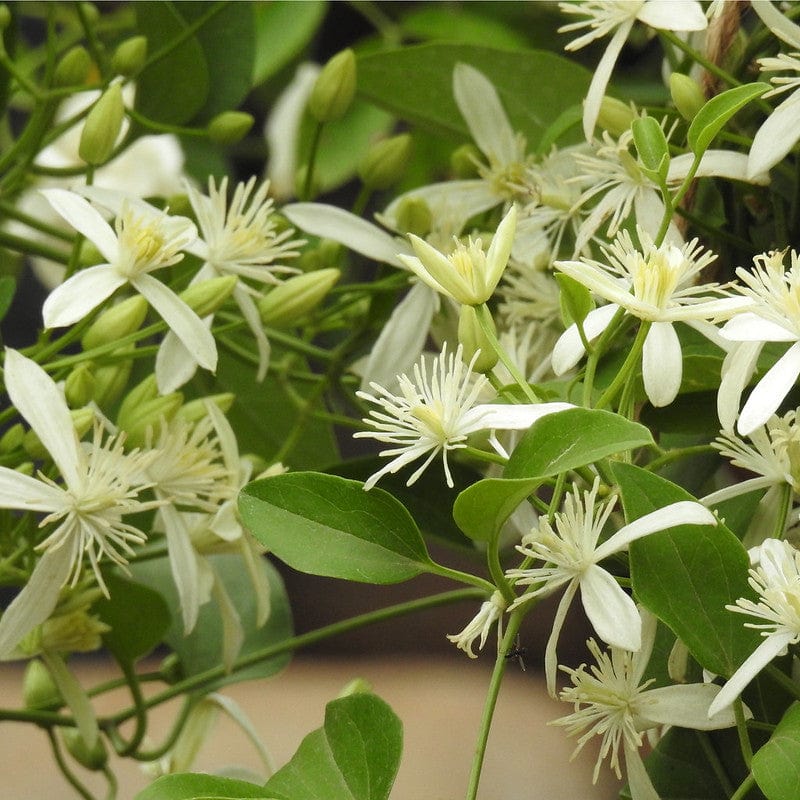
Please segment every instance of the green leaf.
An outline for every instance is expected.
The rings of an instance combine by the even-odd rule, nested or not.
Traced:
[[[16,289],[16,281],[14,277],[7,276],[0,276],[0,322],[4,319],[10,307],[15,295]]]
[[[590,292],[583,284],[563,273],[556,273],[555,278],[560,290],[560,298],[561,314],[565,328],[574,323],[583,322],[590,311],[594,309],[595,305]]]
[[[453,516],[460,529],[473,541],[489,541],[522,501],[536,489],[542,479],[518,479],[514,480],[494,478],[488,478],[479,481],[460,493],[453,507]]]
[[[769,800],[795,800],[800,794],[800,703],[795,702],[786,712],[767,743],[754,754],[751,767],[753,774],[759,787]]]
[[[707,102],[694,118],[687,133],[687,141],[692,152],[697,156],[705,152],[713,140],[726,124],[737,112],[754,99],[761,96],[769,88],[768,84],[761,82],[756,82],[732,88],[715,96]]]
[[[137,794],[133,800],[232,800],[242,798],[257,800],[272,800],[263,787],[244,781],[210,775],[186,774],[163,775]]]
[[[613,454],[654,443],[648,429],[619,415],[603,410],[575,408],[546,416],[537,421],[524,435],[511,455],[504,474],[505,478],[519,478],[546,477],[556,475],[564,471],[589,464]]]
[[[376,696],[368,693],[357,693],[328,703],[323,727],[306,736],[290,762],[272,776],[264,787],[265,792],[279,800],[385,800],[389,795],[399,764],[402,748],[402,725],[389,706]]]
[[[256,600],[252,586],[246,575],[241,557],[237,554],[221,554],[206,557],[221,580],[240,618],[245,637],[240,653],[241,657],[288,639],[294,634],[288,600],[281,577],[272,565],[264,558],[260,564],[270,585],[270,615],[265,625],[258,629]],[[219,610],[213,600],[202,606],[195,628],[188,636],[184,636],[179,600],[167,560],[163,558],[134,565],[133,569],[136,579],[159,591],[166,599],[173,612],[172,623],[163,639],[175,652],[179,659],[185,676],[195,675],[219,666],[221,662],[223,634],[222,621]],[[245,669],[232,673],[204,688],[209,690],[240,681],[266,677],[277,673],[288,664],[291,655],[285,654],[258,663]]]
[[[452,88],[452,73],[457,62],[466,63],[481,71],[496,88],[513,127],[527,138],[529,146],[532,150],[554,118],[571,106],[580,105],[589,85],[591,74],[584,68],[553,53],[535,50],[510,51],[465,44],[435,43],[361,56],[358,61],[358,90],[360,95],[406,120],[422,125],[442,134],[461,139],[469,136],[468,129],[455,103]]]
[[[273,0],[272,2],[254,4],[256,44],[252,82],[255,87],[276,74],[292,60],[310,42],[320,25],[326,13],[328,4],[320,0],[307,0],[301,3],[284,0]]]
[[[729,677],[761,641],[757,632],[744,627],[738,618],[724,607],[742,597],[752,597],[753,593],[747,582],[749,562],[747,553],[737,538],[722,523],[715,526],[682,525],[643,538],[631,543],[629,550],[632,582],[636,598],[667,624],[686,645],[696,660],[709,671]],[[620,487],[626,520],[630,522],[669,504],[694,498],[678,486],[635,466],[615,462],[610,467]]]
[[[129,665],[150,652],[162,641],[171,621],[169,608],[162,595],[148,587],[113,574],[104,577],[110,593],[110,598],[103,598],[94,605],[101,620],[112,628],[102,636],[104,645],[120,663]]]
[[[426,40],[448,41],[481,46],[490,41],[495,47],[514,49],[527,47],[526,37],[491,15],[476,13],[463,6],[456,10],[451,7],[440,7],[433,4],[414,9],[401,18],[400,24],[406,36]]]
[[[307,573],[368,583],[387,584],[401,582],[426,571],[431,562],[418,528],[404,506],[390,494],[378,488],[365,492],[361,482],[314,472],[294,472],[263,479],[248,484],[239,495],[239,508],[244,522],[256,538],[279,558],[293,568]]]
[[[665,182],[670,160],[669,147],[663,130],[655,118],[647,116],[634,120],[631,126],[634,141],[640,161],[644,168],[654,180],[660,184]]]

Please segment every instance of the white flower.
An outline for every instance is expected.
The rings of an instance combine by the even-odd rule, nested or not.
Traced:
[[[542,416],[571,407],[568,403],[525,404],[521,405],[477,404],[478,397],[489,385],[485,376],[472,373],[471,368],[477,353],[468,367],[462,362],[462,346],[448,355],[446,343],[441,354],[435,358],[429,373],[423,361],[414,366],[413,380],[406,375],[398,376],[401,395],[394,395],[376,383],[370,384],[375,395],[357,391],[358,396],[378,406],[363,421],[375,430],[354,433],[355,438],[369,438],[397,446],[380,452],[381,456],[393,458],[389,463],[369,478],[364,487],[368,491],[385,474],[394,473],[413,461],[426,456],[425,462],[408,478],[407,485],[412,485],[438,454],[442,452],[447,486],[454,486],[447,459],[448,451],[466,447],[466,440],[470,434],[480,430],[525,430]]]
[[[760,630],[764,640],[736,671],[722,688],[709,710],[710,715],[728,707],[751,681],[776,657],[785,653],[788,646],[800,642],[800,553],[785,540],[767,539],[759,546],[758,565],[750,571],[749,584],[759,596],[758,602],[745,598],[738,599],[735,605],[725,606],[728,610],[757,618],[762,622],[745,622],[744,626]]]
[[[648,775],[639,752],[648,731],[668,725],[698,730],[712,730],[731,727],[736,724],[733,713],[725,712],[710,716],[709,709],[720,688],[708,683],[686,684],[652,688],[653,679],[643,680],[655,639],[657,624],[655,616],[642,611],[642,648],[635,653],[611,646],[610,653],[601,651],[594,640],[589,640],[588,646],[597,663],[589,667],[582,665],[577,669],[560,667],[570,677],[572,684],[561,691],[559,699],[574,704],[574,712],[549,723],[564,727],[569,735],[580,735],[575,755],[595,736],[601,736],[600,752],[594,771],[594,782],[598,779],[601,762],[607,758],[618,778],[623,777],[619,758],[624,757],[626,774],[633,800],[658,800],[658,796]]]
[[[454,643],[460,649],[467,653],[470,658],[478,657],[473,651],[473,645],[476,639],[478,640],[478,648],[482,649],[492,627],[502,616],[507,606],[501,592],[495,591],[490,598],[482,604],[477,614],[459,634],[447,635],[448,640]],[[498,629],[498,642],[500,638],[499,627]]]
[[[85,448],[79,442],[63,395],[42,368],[16,351],[6,349],[5,381],[10,400],[38,437],[52,458],[64,483],[63,487],[46,477],[30,477],[5,467],[0,467],[0,507],[46,514],[39,527],[54,525],[53,530],[34,548],[42,554],[28,582],[0,619],[0,657],[8,654],[25,634],[46,619],[54,609],[60,588],[66,583],[77,584],[86,558],[101,589],[108,594],[99,567],[103,558],[124,567],[135,546],[145,541],[147,534],[122,520],[124,515],[137,513],[155,507],[159,503],[139,501],[136,494],[149,486],[139,478],[153,456],[137,452],[124,454],[121,440],[112,437],[102,442],[100,427],[96,428],[93,442]]]
[[[609,572],[599,566],[601,561],[626,549],[630,543],[644,536],[682,524],[716,525],[716,519],[710,511],[698,503],[689,501],[677,502],[648,514],[621,528],[600,545],[599,539],[614,508],[616,497],[605,503],[597,503],[598,478],[591,489],[581,494],[577,487],[565,500],[563,511],[556,513],[552,523],[546,518],[540,518],[538,527],[525,536],[517,549],[526,557],[542,561],[539,567],[508,570],[506,574],[514,584],[534,587],[514,601],[512,609],[534,598],[549,595],[560,587],[567,586],[558,607],[545,654],[545,667],[548,689],[554,695],[557,663],[556,645],[568,609],[579,588],[584,609],[597,634],[607,643],[624,650],[637,651],[641,645],[641,626],[638,612],[633,601]]]
[[[182,250],[196,238],[196,227],[186,218],[172,216],[134,198],[124,200],[113,229],[89,202],[77,194],[60,189],[45,189],[42,193],[58,213],[91,242],[95,245],[107,262],[81,270],[55,289],[47,298],[43,307],[44,324],[49,328],[70,325],[82,319],[122,286],[128,284],[147,299],[190,352],[197,363],[212,371],[216,368],[217,354],[214,338],[198,316],[170,289],[151,275],[153,271],[176,264],[183,258]]]
[[[697,274],[717,256],[709,252],[703,253],[696,239],[680,247],[668,244],[657,247],[646,233],[639,228],[640,248],[635,247],[627,231],[622,232],[605,252],[607,263],[584,258],[578,261],[557,261],[554,266],[611,303],[589,313],[583,324],[586,337],[590,340],[600,335],[620,307],[633,316],[652,323],[643,344],[642,372],[646,394],[654,406],[665,406],[673,401],[679,390],[682,378],[682,352],[673,322],[693,323],[729,316],[745,305],[741,298],[708,299],[707,293],[716,289],[716,284],[695,285]],[[586,352],[574,323],[560,338],[553,352],[553,369],[558,376],[572,368]]]
[[[213,177],[209,177],[207,195],[202,194],[190,184],[185,187],[199,226],[199,238],[184,249],[203,260],[203,266],[193,279],[192,284],[229,274],[261,284],[276,284],[280,282],[276,275],[298,271],[278,262],[296,256],[302,241],[292,240],[293,229],[278,230],[273,201],[268,196],[270,185],[268,181],[255,188],[256,178],[237,184],[229,203],[227,196],[228,178],[223,178],[218,188]],[[156,358],[156,372],[160,393],[168,393],[177,389],[192,377],[196,364],[176,335],[170,332],[163,341]],[[253,297],[259,294],[244,281],[240,279],[233,291],[233,296],[256,342],[259,358],[257,381],[265,377],[269,361],[270,347]]]
[[[565,50],[574,51],[613,32],[612,37],[594,73],[584,104],[583,127],[587,140],[591,139],[607,85],[617,59],[634,25],[637,20],[657,29],[676,31],[693,31],[706,29],[707,22],[700,3],[695,0],[588,0],[582,3],[560,3],[561,10],[566,14],[581,15],[588,18],[561,27],[558,32],[571,32],[586,28],[590,29],[565,46]]]
[[[728,428],[744,388],[755,370],[758,355],[764,343],[773,341],[791,343],[789,348],[761,379],[748,398],[742,410],[736,427],[741,434],[746,435],[765,423],[778,408],[800,375],[800,255],[791,250],[791,265],[787,271],[783,265],[785,251],[756,255],[752,272],[741,268],[736,269],[736,274],[745,285],[736,287],[740,294],[751,301],[746,309],[729,320],[720,331],[722,338],[741,344],[730,352],[723,365],[722,378],[718,398],[718,407],[722,424]]]

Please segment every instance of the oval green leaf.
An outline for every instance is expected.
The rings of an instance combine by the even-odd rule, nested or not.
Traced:
[[[488,478],[477,482],[459,494],[453,508],[453,516],[457,524],[467,537],[475,541],[489,541],[522,501],[536,489],[541,481],[537,479],[519,479],[513,480],[493,478]]]
[[[751,767],[758,786],[769,800],[796,800],[800,791],[800,703],[795,702],[786,712],[768,741],[753,757]]]
[[[263,787],[244,781],[204,774],[175,774],[162,776],[136,795],[134,800],[237,800],[245,798],[255,800],[272,800]]]
[[[386,584],[401,582],[428,570],[432,564],[419,530],[405,507],[389,493],[377,488],[364,492],[362,482],[316,472],[294,472],[249,483],[239,495],[239,508],[244,522],[256,538],[279,558],[293,568],[307,573],[367,583]]]

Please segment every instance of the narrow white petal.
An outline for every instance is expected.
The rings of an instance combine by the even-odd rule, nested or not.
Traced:
[[[39,365],[12,349],[7,349],[5,363],[5,381],[10,400],[32,428],[53,459],[68,486],[75,486],[78,482],[79,468],[82,463],[77,436],[63,395],[52,379]],[[55,499],[53,495],[39,489],[39,497],[49,496]],[[21,488],[23,482],[13,478]],[[28,492],[33,490],[32,485],[28,484]]]
[[[108,264],[89,267],[78,272],[53,290],[44,302],[42,311],[45,328],[55,328],[70,325],[82,319],[111,295],[120,287],[126,283],[126,279],[120,275]]]
[[[43,554],[26,584],[4,612],[0,621],[0,659],[7,659],[22,639],[32,630],[47,619],[55,608],[61,587],[69,576],[71,564],[71,553],[69,547],[61,547]]]
[[[148,273],[137,277],[132,285],[143,295],[175,333],[200,366],[213,372],[216,368],[217,358],[216,344],[212,335],[208,328],[192,309],[169,288]]]
[[[64,499],[62,490],[31,477],[6,467],[0,467],[0,508],[15,509],[23,511],[38,511],[51,512],[62,506]]]
[[[305,232],[321,237],[331,239],[373,260],[399,267],[403,266],[397,257],[397,253],[408,253],[409,249],[407,245],[364,219],[337,207],[323,204],[311,203],[297,203],[284,206],[281,213],[294,225]]]
[[[774,658],[783,653],[794,638],[793,632],[777,631],[767,636],[764,640],[736,671],[722,688],[709,707],[708,716],[713,717],[724,709],[728,708],[747,686]]]
[[[183,515],[170,504],[161,507],[160,511],[164,524],[171,572],[179,596],[185,636],[194,629],[202,602],[199,558],[191,543],[189,532]]]
[[[60,654],[45,651],[42,655],[56,687],[72,713],[78,730],[87,747],[92,748],[96,744],[99,732],[98,722],[88,696],[86,692],[66,664]]]
[[[217,693],[208,694],[208,699],[218,705],[245,733],[261,759],[265,769],[265,773],[269,776],[276,770],[272,759],[262,743],[260,735],[258,731],[239,705],[231,697]]]
[[[632,800],[661,800],[654,787],[637,748],[632,747],[623,739],[624,745],[625,761],[627,777]]]
[[[669,686],[648,690],[644,693],[639,711],[647,719],[653,722],[696,730],[712,730],[730,727],[736,724],[734,713],[729,708],[709,718],[709,708],[719,693],[721,687],[708,683]]]
[[[800,91],[795,91],[789,97],[776,107],[755,134],[748,159],[748,176],[756,175],[766,172],[782,160],[791,150],[800,137]]]
[[[580,283],[595,294],[613,303],[626,306],[635,300],[627,283],[611,275],[595,266],[581,261],[555,261],[554,267]]]
[[[732,341],[748,341],[755,342],[778,341],[797,341],[797,334],[772,321],[765,319],[750,311],[743,311],[727,321],[721,330],[720,335],[725,339]]]
[[[591,141],[602,101],[605,94],[606,88],[617,59],[634,23],[633,18],[621,24],[611,38],[602,57],[595,70],[584,102],[583,129],[587,141]]]
[[[471,304],[470,300],[464,301],[458,298],[470,298],[474,293],[474,289],[470,282],[466,279],[442,253],[423,239],[410,233],[409,238],[417,259],[422,267],[432,279],[442,287],[445,293],[466,304]],[[416,266],[411,264],[411,259],[401,257],[402,262],[410,267],[418,276],[422,277]]]
[[[647,0],[637,14],[637,19],[653,28],[676,31],[696,31],[703,30],[708,26],[708,21],[699,2],[695,0]]]
[[[486,265],[485,287],[487,292],[493,292],[505,269],[513,246],[517,219],[516,205],[512,205],[497,228],[487,252]]]
[[[573,404],[561,402],[535,404],[486,404],[475,406],[471,411],[464,415],[464,422],[463,433],[469,433],[479,430],[489,429],[512,430],[526,430],[535,422],[547,415],[575,407]],[[471,416],[475,417],[474,421],[470,422]]]
[[[238,656],[245,638],[240,616],[220,578],[215,573],[212,592],[220,613],[222,624],[222,662],[227,672],[231,671]]]
[[[642,187],[635,193],[633,206],[637,226],[652,237],[655,237],[659,229],[664,215],[665,209],[662,198],[656,190],[648,187]],[[666,243],[674,242],[679,247],[683,242],[675,224],[671,222],[669,226],[671,239]]]
[[[800,26],[790,20],[783,14],[768,0],[755,0],[750,4],[764,24],[780,39],[796,49],[800,49]]]
[[[61,189],[54,188],[40,190],[52,207],[78,232],[95,245],[106,260],[113,263],[117,260],[119,252],[118,241],[114,231],[102,216],[87,200],[75,193]]]
[[[595,564],[589,566],[580,578],[581,600],[587,616],[598,636],[609,645],[634,652],[641,648],[641,618],[634,602],[607,571]]]
[[[252,297],[243,286],[237,284],[233,292],[233,296],[256,342],[259,360],[256,376],[257,382],[262,382],[266,376],[270,360],[271,347],[263,327],[258,309]]]
[[[680,388],[682,377],[682,353],[679,340],[672,324],[668,322],[653,322],[644,342],[642,358],[642,371],[645,391],[650,402],[656,407],[662,407],[670,404],[676,397]]]
[[[699,500],[707,507],[715,506],[729,499],[764,488],[775,485],[775,478],[767,476],[761,476],[759,477],[750,479],[736,483],[707,495]]]
[[[159,394],[164,395],[176,391],[193,377],[197,368],[197,363],[175,333],[169,329],[164,337],[157,352],[155,362],[155,372]]]
[[[505,111],[495,87],[480,71],[464,63],[456,63],[453,73],[453,92],[455,101],[469,129],[474,141],[491,162],[504,165],[514,162],[517,157],[516,135],[509,122]]]
[[[418,257],[402,254],[398,254],[398,259],[402,267],[416,275],[423,283],[436,292],[447,296],[451,296],[449,292],[434,278],[422,263]]]
[[[547,689],[551,697],[556,697],[557,653],[557,642],[566,617],[567,612],[578,588],[578,580],[572,580],[567,586],[558,605],[554,619],[552,629],[546,645],[545,656],[545,670]]]
[[[696,173],[696,177],[717,177],[765,185],[769,183],[769,176],[765,172],[754,175],[748,174],[748,158],[746,154],[729,151],[711,149],[704,153]],[[694,159],[694,155],[686,152],[671,159],[666,180],[671,183],[676,183],[681,181],[685,178]]]
[[[795,383],[800,373],[800,342],[797,342],[779,359],[754,388],[742,409],[737,426],[738,433],[747,435],[760,426],[766,423],[769,418],[778,408]]]
[[[762,341],[745,342],[733,348],[725,357],[721,371],[721,381],[718,393],[717,408],[722,430],[733,430],[738,413],[742,394],[746,385],[755,371],[757,360],[763,346]]]
[[[585,352],[576,323],[573,324],[563,333],[554,346],[552,357],[552,367],[555,375],[562,375],[577,364],[583,356]],[[583,327],[586,338],[591,341],[601,334],[609,324],[620,307],[615,304],[609,304],[593,310],[588,314],[583,323]]]

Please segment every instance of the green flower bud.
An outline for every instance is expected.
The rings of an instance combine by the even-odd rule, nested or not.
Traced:
[[[125,115],[125,110],[122,95],[122,89],[120,83],[114,83],[104,92],[88,114],[81,135],[79,146],[79,155],[82,160],[91,165],[100,165],[106,162],[111,155],[120,132]]]
[[[236,275],[225,275],[193,284],[179,294],[181,298],[199,317],[207,316],[218,310],[231,295],[237,283],[238,279]]]
[[[459,312],[458,333],[458,341],[463,347],[463,359],[467,364],[477,351],[481,351],[472,368],[474,372],[485,373],[494,367],[498,360],[497,353],[484,332],[478,320],[475,307],[462,305]],[[494,329],[494,321],[491,325]]]
[[[170,394],[156,397],[143,403],[136,407],[127,409],[127,413],[123,415],[121,410],[118,419],[119,427],[127,433],[126,445],[131,448],[140,447],[146,443],[148,432],[157,431],[162,422],[169,422],[175,415],[183,403],[183,395],[177,391]]]
[[[322,123],[333,121],[342,117],[351,105],[355,94],[356,86],[356,59],[353,51],[349,48],[342,51],[330,59],[321,71],[312,90],[308,104],[308,110],[317,122]]]
[[[481,153],[475,145],[468,143],[459,147],[452,152],[450,158],[450,167],[454,177],[462,180],[474,178],[478,176],[478,165],[483,161]]]
[[[127,39],[118,45],[111,59],[111,68],[117,74],[129,77],[136,75],[142,68],[147,56],[148,45],[146,37],[139,35]]]
[[[88,52],[83,46],[77,45],[68,50],[56,65],[53,75],[53,83],[54,87],[60,87],[81,85],[85,83],[92,65],[91,57]]]
[[[129,416],[134,413],[137,407],[158,397],[158,389],[155,374],[150,374],[138,384],[130,390],[125,398],[122,402],[119,411],[119,416]]]
[[[679,112],[687,121],[691,121],[705,104],[706,100],[702,89],[696,81],[690,77],[680,73],[674,72],[670,75],[669,82],[670,93],[674,104]]]
[[[22,691],[24,706],[28,709],[37,710],[58,708],[62,706],[64,702],[62,696],[45,664],[40,659],[33,659],[27,664],[24,675]]]
[[[29,461],[19,464],[15,469],[15,471],[28,476],[33,476],[35,469],[33,463]]]
[[[66,749],[75,760],[88,770],[99,771],[106,765],[108,758],[107,750],[103,738],[98,736],[92,748],[89,748],[77,728],[64,728],[61,733]]]
[[[290,327],[297,324],[305,315],[317,307],[340,278],[341,271],[332,267],[293,277],[273,288],[259,300],[258,305],[262,321],[267,325],[274,327]]]
[[[137,331],[145,320],[149,305],[143,296],[137,294],[118,303],[100,314],[84,334],[81,340],[82,347],[85,351],[117,341]]]
[[[100,17],[100,12],[94,4],[90,2],[81,2],[80,6],[86,18],[86,21],[93,24],[97,22]]]
[[[169,653],[162,661],[158,671],[161,678],[167,685],[171,685],[181,680],[185,677],[184,670],[179,657],[174,653]]]
[[[65,396],[69,405],[75,407],[81,407],[86,405],[94,398],[95,386],[95,382],[92,370],[92,366],[88,363],[84,362],[76,366],[67,377],[65,384]]]
[[[133,360],[128,359],[114,363],[95,367],[94,372],[95,388],[93,398],[99,407],[105,409],[112,405],[122,394],[128,385],[133,366]],[[132,346],[124,351],[132,352],[136,349]]]
[[[8,27],[11,22],[12,17],[9,9],[7,5],[4,3],[0,5],[0,31],[4,30]]]
[[[79,439],[83,437],[92,426],[94,422],[95,414],[91,408],[86,407],[69,411],[75,429]],[[24,435],[22,444],[25,451],[32,459],[41,459],[49,456],[48,452],[41,442],[34,430],[30,429]]]
[[[235,394],[227,392],[208,396],[190,401],[184,404],[179,410],[175,416],[189,423],[195,423],[207,416],[207,410],[206,406],[209,402],[214,403],[225,415],[229,411],[235,399]]]
[[[225,145],[235,144],[245,137],[254,124],[254,118],[246,112],[234,111],[227,111],[219,114],[212,119],[208,127],[208,136],[214,143]]]
[[[22,446],[25,432],[23,427],[20,423],[16,423],[7,430],[0,438],[0,453],[10,453]]]
[[[637,115],[630,106],[615,98],[605,95],[602,100],[597,121],[598,126],[602,129],[607,131],[613,136],[617,137],[629,129],[632,123],[637,117]]]
[[[431,231],[433,222],[431,210],[426,201],[419,197],[405,197],[398,205],[396,213],[396,221],[397,227],[400,232],[413,234],[424,239]]]
[[[410,134],[405,133],[379,141],[370,147],[366,155],[359,166],[358,173],[364,185],[373,190],[383,190],[387,189],[401,179],[406,169],[411,152],[412,141]]]

